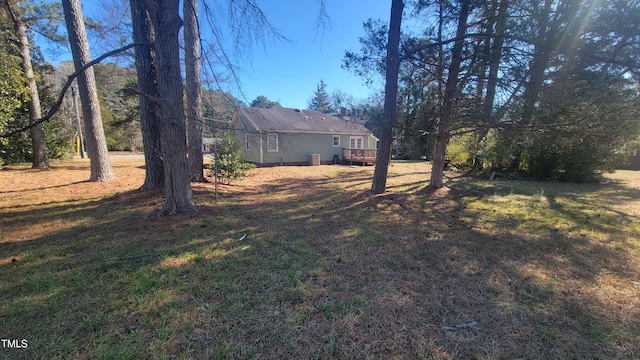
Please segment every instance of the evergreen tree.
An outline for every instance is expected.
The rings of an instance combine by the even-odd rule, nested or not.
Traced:
[[[414,147],[433,148],[433,168],[431,186],[442,187],[444,163],[464,160],[463,167],[478,170],[485,168],[522,173],[531,176],[579,181],[588,181],[592,173],[606,169],[601,160],[610,159],[609,164],[617,162],[615,154],[621,153],[638,131],[625,120],[613,125],[605,115],[610,113],[629,114],[625,93],[621,89],[637,89],[637,77],[640,67],[637,44],[640,40],[640,2],[578,2],[570,0],[548,0],[527,4],[511,0],[495,0],[483,2],[453,1],[414,2],[413,14],[437,19],[428,30],[416,36],[407,31],[400,39],[400,87],[397,99],[399,111],[393,134],[402,155],[422,156],[427,152]],[[360,38],[361,52],[346,52],[342,66],[370,82],[389,71],[382,60],[388,45],[384,37],[389,31],[388,25],[371,19],[364,24],[365,36]],[[468,154],[450,153],[449,137],[460,137],[455,143],[465,143]],[[625,131],[592,132],[607,122],[611,128]],[[567,160],[582,153],[598,154],[573,162]],[[591,143],[592,151],[586,151],[581,146],[596,138],[600,139]],[[594,109],[576,117],[579,109]],[[606,106],[608,111],[598,116],[599,111]],[[571,120],[584,126],[570,126]],[[561,108],[572,114],[558,112]],[[552,157],[555,165],[548,167]],[[627,82],[620,86],[616,81]]]
[[[266,96],[260,95],[257,98],[252,101],[250,106],[252,107],[261,108],[266,108],[281,107],[281,105],[277,102],[272,101],[267,98]]]
[[[88,68],[82,73],[77,78],[87,138],[87,148],[90,159],[91,170],[90,181],[111,181],[115,176],[109,162],[108,151],[102,121],[93,68]],[[63,0],[62,2],[74,64],[77,71],[91,61],[84,23],[79,0]]]
[[[322,79],[317,86],[316,90],[314,91],[314,95],[309,102],[308,106],[310,110],[317,110],[323,113],[330,113],[334,110],[331,108],[329,95],[326,89],[326,85]]]
[[[27,32],[27,27],[19,3],[13,1],[5,0],[6,11],[13,22],[18,47],[21,53],[23,70],[28,83],[30,97],[29,102],[29,118],[32,123],[41,117],[41,113],[40,98],[31,60],[30,43]],[[45,134],[43,124],[38,124],[30,129],[32,144],[32,168],[49,168],[46,151]]]
[[[0,131],[4,132],[15,121],[17,112],[23,109],[24,105],[28,100],[29,93],[25,78],[23,73],[19,66],[20,60],[18,55],[8,53],[10,51],[0,51],[0,86],[3,90],[2,96],[0,96]],[[0,169],[7,160],[7,156],[11,155],[5,152],[9,147],[10,143],[10,139],[4,138],[0,138]],[[6,36],[0,36],[0,44],[6,49],[11,49],[11,43]]]
[[[93,66],[105,135],[109,151],[134,151],[138,148],[142,148],[140,131],[139,114],[139,102],[135,93],[128,90],[138,86],[135,69],[123,68],[114,63],[106,63]]]
[[[393,138],[393,129],[395,121],[397,106],[398,80],[400,61],[398,54],[399,50],[402,18],[402,14],[404,9],[404,4],[403,0],[393,0],[390,13],[390,25],[388,35],[386,62],[386,68],[385,91],[382,126],[380,144],[378,149],[371,190],[373,193],[380,194],[385,192],[388,169],[391,156],[391,145]]]

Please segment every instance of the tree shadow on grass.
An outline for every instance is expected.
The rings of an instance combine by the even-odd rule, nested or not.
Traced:
[[[58,185],[50,186],[40,186],[37,188],[38,190],[51,189],[62,188],[71,185],[79,184],[83,183],[87,183],[90,181],[86,180],[88,181],[79,181],[62,184]],[[0,191],[0,194],[22,193],[26,191],[29,191],[31,189],[21,189],[17,190],[4,190]]]
[[[7,239],[4,235],[0,246],[0,269],[5,275],[0,283],[3,305],[0,309],[1,324],[7,338],[26,338],[30,341],[28,349],[9,350],[12,358],[66,357],[96,358],[100,353],[111,354],[109,347],[114,348],[115,354],[125,355],[144,344],[144,336],[150,336],[152,326],[158,322],[155,302],[174,297],[176,305],[189,302],[174,293],[175,285],[184,286],[185,280],[180,277],[186,268],[193,267],[192,260],[187,261],[188,266],[173,266],[184,254],[193,253],[205,246],[224,250],[227,246],[222,242],[237,229],[216,231],[212,236],[209,232],[209,221],[202,220],[207,216],[216,216],[205,207],[200,214],[182,214],[169,218],[158,218],[157,213],[160,206],[156,193],[142,193],[133,191],[95,201],[72,203],[60,203],[34,211],[27,210],[9,213],[6,218],[7,232],[26,225],[37,228],[58,219],[66,224],[34,236],[25,233],[24,239]],[[107,341],[107,348],[99,346],[86,346],[95,339]],[[119,342],[122,337],[132,338],[131,343],[120,346]],[[132,334],[131,326],[144,329],[144,333]],[[125,314],[110,312],[115,308],[133,312]],[[143,357],[156,357],[160,353],[146,352]],[[138,307],[147,307],[146,311],[139,311]]]
[[[473,191],[465,190],[426,194],[391,194],[372,196],[365,190],[345,190],[330,180],[307,180],[303,185],[296,179],[283,179],[265,187],[267,193],[290,196],[282,200],[267,201],[254,206],[239,206],[245,211],[268,219],[277,213],[279,218],[274,233],[303,239],[331,269],[322,279],[313,278],[304,283],[314,292],[293,306],[297,309],[291,317],[302,326],[316,326],[316,333],[342,350],[345,357],[404,353],[410,357],[437,354],[454,357],[610,357],[637,352],[637,321],[616,309],[628,297],[609,302],[594,285],[610,274],[628,284],[633,282],[636,257],[578,233],[572,228],[559,232],[550,224],[540,223],[531,225],[539,228],[535,234],[517,226],[530,220],[509,216],[472,220],[480,215],[464,207],[470,201],[480,201],[483,195],[473,196]],[[442,329],[444,325],[464,324],[476,320],[480,325],[452,332]],[[572,224],[578,215],[561,211],[554,215]],[[343,175],[341,182],[363,181],[362,177]],[[629,230],[605,228],[606,231],[624,233]],[[268,224],[262,224],[260,230],[272,229]]]
[[[30,337],[29,349],[12,351],[17,358],[52,357],[100,358],[132,354],[147,358],[170,357],[351,358],[382,357],[425,358],[608,358],[634,356],[639,350],[638,317],[619,307],[624,299],[637,308],[638,291],[631,286],[636,255],[610,246],[589,234],[581,236],[577,229],[580,209],[557,208],[566,196],[558,192],[546,211],[553,211],[569,225],[562,231],[555,231],[555,225],[539,222],[535,231],[527,231],[530,221],[519,213],[488,216],[470,205],[495,192],[477,193],[472,189],[427,194],[417,192],[415,183],[396,193],[372,196],[363,184],[370,179],[355,171],[332,179],[320,176],[303,179],[285,176],[263,185],[225,187],[217,205],[212,200],[212,183],[194,186],[196,201],[204,206],[196,213],[158,219],[159,195],[131,192],[85,203],[62,203],[29,213],[28,208],[13,217],[36,227],[59,217],[71,225],[28,240],[0,244],[3,274],[0,321],[6,338]],[[605,293],[614,289],[607,279],[626,289],[611,299]],[[599,228],[623,236],[629,229]]]
[[[413,323],[418,330],[427,324],[430,331],[423,334],[423,339],[441,338],[429,347],[439,343],[447,354],[464,357],[481,354],[496,357],[570,357],[580,353],[585,356],[610,357],[616,354],[633,354],[638,333],[633,330],[637,323],[615,309],[626,299],[610,302],[592,286],[610,273],[627,284],[633,283],[636,259],[627,253],[575,233],[574,229],[558,233],[552,224],[537,224],[541,232],[534,234],[517,230],[517,224],[528,220],[505,217],[492,219],[492,231],[487,231],[487,220],[479,224],[469,220],[464,205],[469,194],[465,191],[448,193],[446,197],[425,200],[422,196],[395,194],[373,197],[363,193],[340,194],[346,201],[339,210],[324,206],[309,206],[313,213],[298,211],[288,221],[300,221],[308,233],[324,233],[323,239],[328,241],[317,244],[324,258],[336,258],[338,270],[332,272],[336,283],[345,283],[356,289],[378,285],[374,293],[381,292],[386,296],[358,295],[358,291],[350,293],[377,304],[381,301],[404,303],[413,297],[415,302],[401,324]],[[483,324],[480,334],[471,328],[468,342],[441,328],[442,325],[475,320]],[[316,189],[321,195],[302,196],[292,208],[299,209],[305,204],[320,203],[332,198],[321,188],[327,184],[323,180]],[[419,339],[396,338],[402,331],[397,329],[383,337],[393,347],[396,340],[412,346],[416,356],[426,347],[415,346]],[[428,322],[423,318],[414,323],[410,316],[433,307]],[[381,323],[393,324],[399,315],[394,312],[384,319],[376,318]],[[329,228],[315,220],[318,216],[334,219]],[[575,214],[561,212],[557,215],[569,222],[574,220]],[[386,314],[374,306],[362,311],[368,314]],[[391,294],[387,288],[396,282],[403,291]],[[351,338],[340,344],[348,350]],[[430,280],[425,288],[423,276]],[[359,202],[356,207],[350,207],[351,202]],[[343,229],[337,232],[329,229]]]

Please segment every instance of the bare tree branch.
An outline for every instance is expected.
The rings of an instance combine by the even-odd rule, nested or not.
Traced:
[[[316,17],[315,25],[314,29],[316,30],[316,37],[320,32],[321,45],[323,41],[324,35],[326,30],[331,30],[333,26],[333,23],[330,18],[327,12],[326,5],[326,0],[318,0],[319,4],[319,10]]]
[[[240,62],[237,58],[249,59],[254,45],[261,45],[266,46],[267,42],[278,41],[285,43],[293,42],[287,38],[269,22],[266,16],[255,0],[227,0],[226,7],[222,6],[216,12],[208,2],[203,2],[204,20],[208,25],[208,29],[212,34],[211,40],[201,39],[201,45],[209,47],[214,51],[202,51],[203,64],[206,70],[213,74],[214,65],[222,67],[229,73],[231,80],[239,90],[243,98],[247,100],[242,91],[242,86],[240,78]],[[233,49],[225,49],[223,31],[224,24],[229,27],[229,32],[232,36]],[[214,76],[214,81],[219,89],[222,89],[218,76]],[[224,19],[217,19],[215,14],[224,13],[226,9],[226,15]]]

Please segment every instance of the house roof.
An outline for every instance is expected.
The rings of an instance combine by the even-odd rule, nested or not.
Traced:
[[[292,133],[320,133],[333,134],[356,135],[372,135],[372,132],[367,129],[362,125],[314,110],[304,110],[288,108],[260,108],[246,107],[238,109],[238,115],[244,116],[258,131],[285,132]]]

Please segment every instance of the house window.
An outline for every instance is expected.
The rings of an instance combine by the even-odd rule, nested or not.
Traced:
[[[333,135],[333,138],[332,143],[334,147],[339,147],[340,145],[340,136],[338,135]]]
[[[361,137],[350,137],[350,148],[353,149],[362,149],[363,147],[363,138]]]
[[[267,150],[269,152],[278,152],[278,134],[274,133],[270,133],[268,134],[267,135],[267,141],[268,145]]]
[[[245,134],[245,149],[246,151],[250,151],[250,138],[249,134]]]

